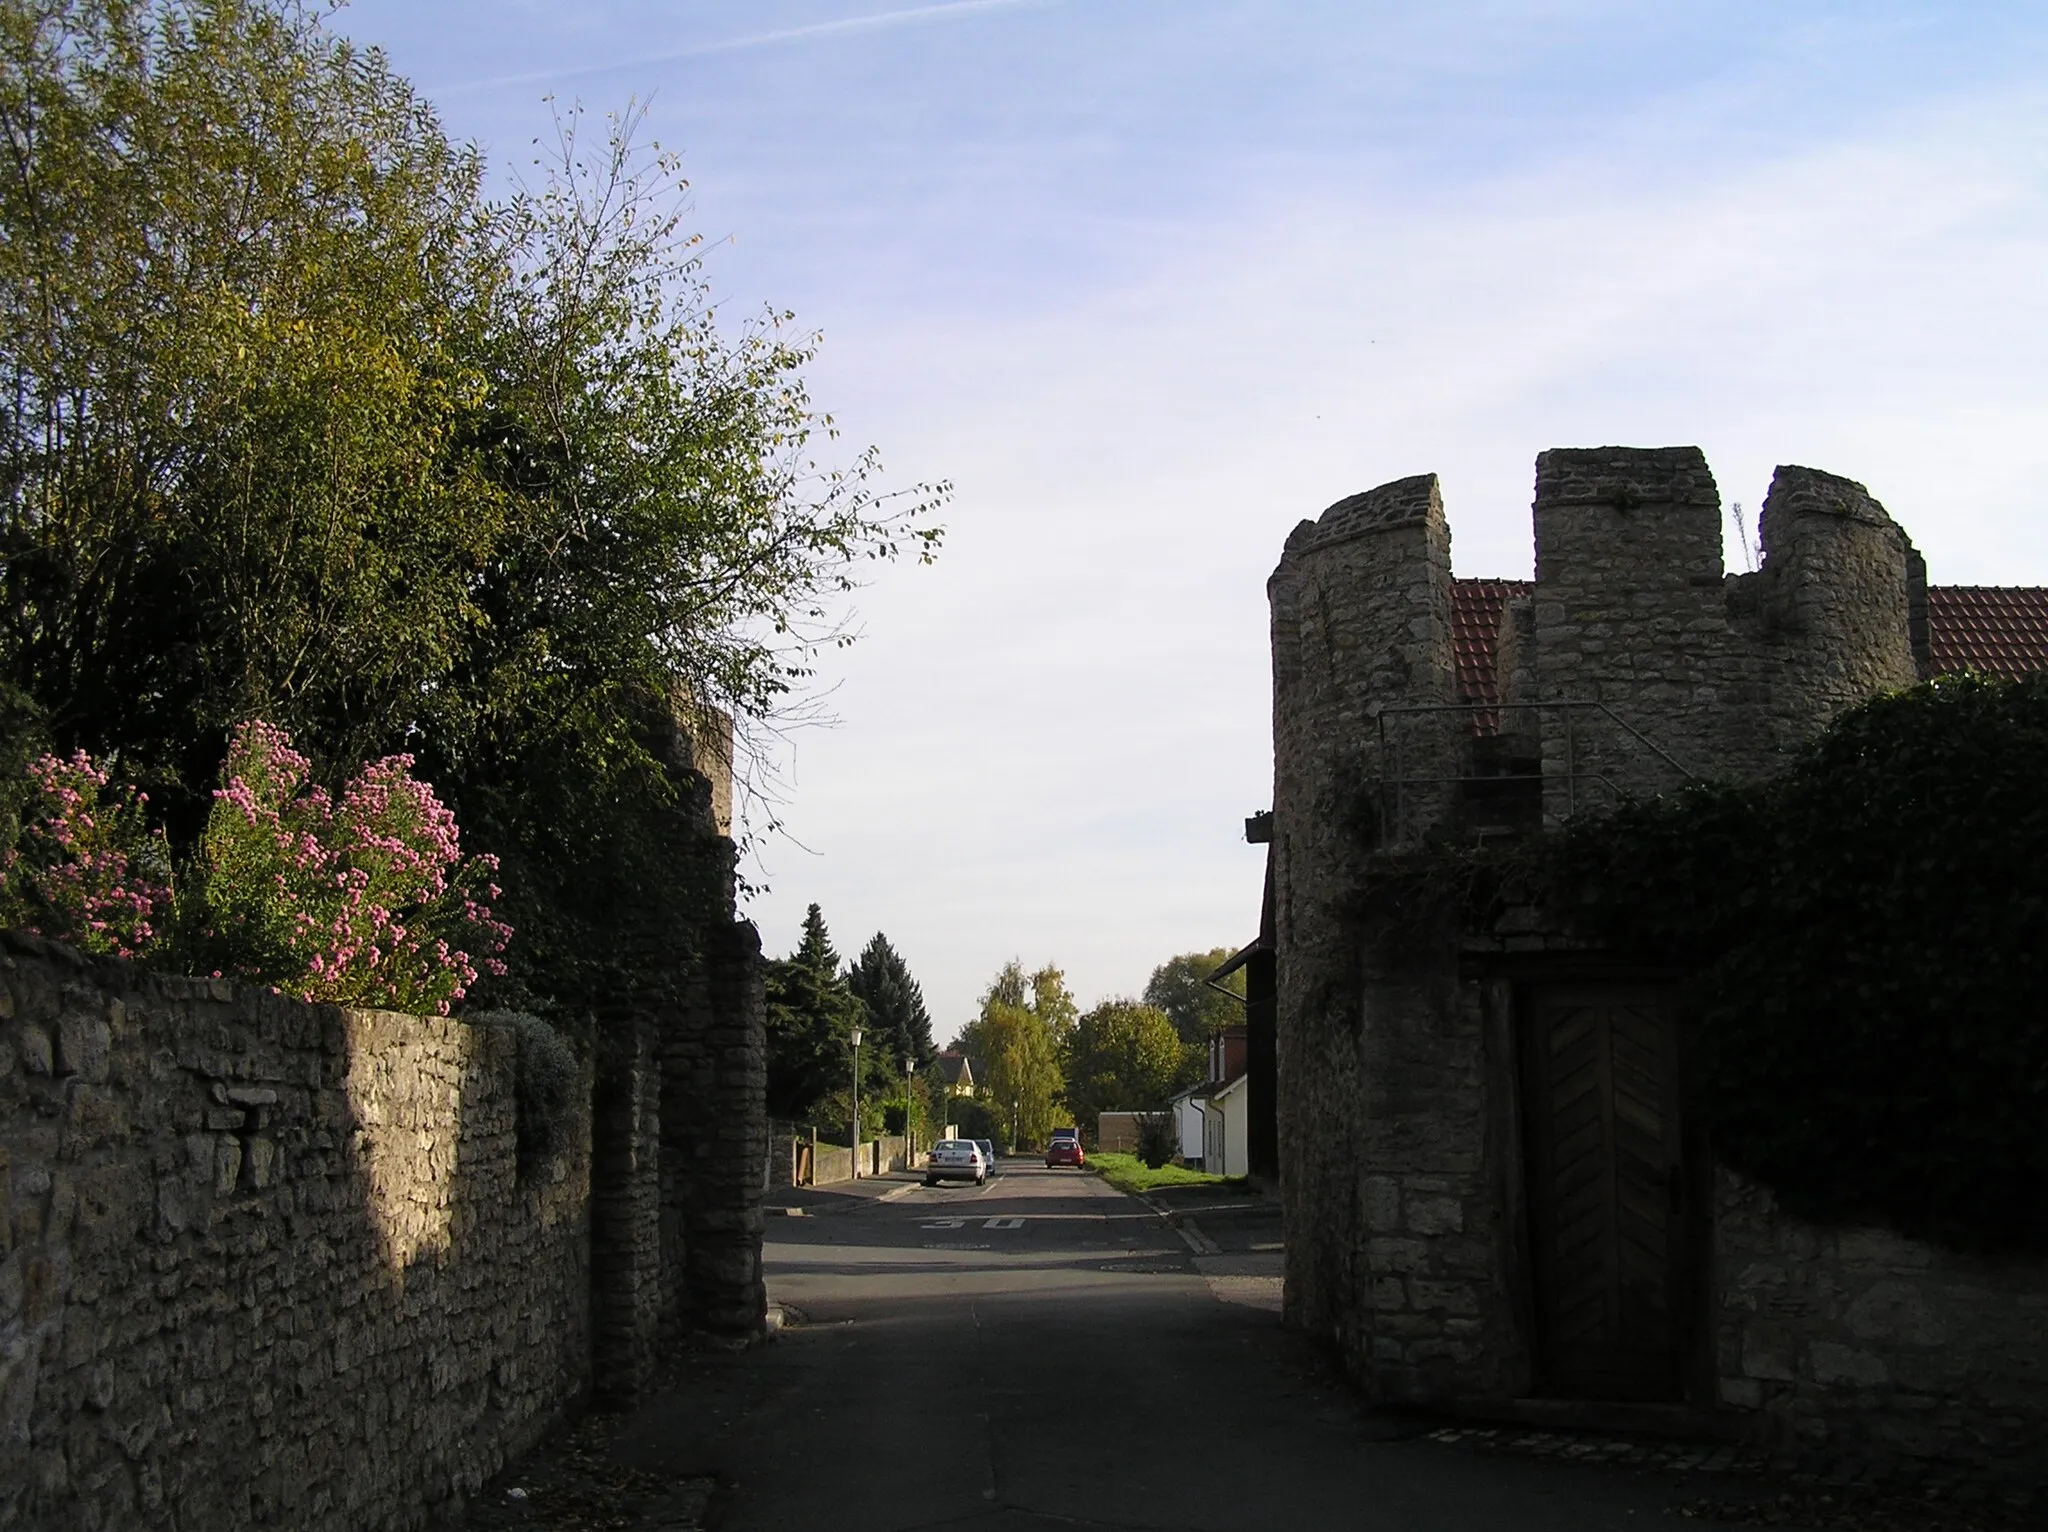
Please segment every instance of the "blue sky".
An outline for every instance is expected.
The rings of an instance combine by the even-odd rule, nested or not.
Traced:
[[[1236,0],[989,0],[957,4],[358,0],[339,25],[387,49],[462,135],[509,167],[549,125],[546,94],[601,110],[649,101],[648,133],[683,154],[714,288],[735,319],[773,302],[824,333],[812,391],[854,444],[878,443],[894,483],[953,479],[948,551],[932,570],[889,570],[857,601],[864,642],[830,661],[836,728],[799,732],[787,754],[789,838],[765,845],[753,913],[771,951],[786,951],[814,898],[848,955],[879,928],[906,954],[948,1035],[1005,958],[1064,964],[1083,1002],[1132,990],[1171,952],[1250,939],[1262,862],[1238,828],[1270,796],[1264,584],[1288,527],[1345,494],[1420,470],[1442,475],[1460,574],[1527,575],[1532,461],[1548,445],[1697,443],[1752,518],[1776,462],[1806,462],[1868,483],[1950,583],[2048,583],[2048,10],[2017,5],[1543,3],[1259,4]]]

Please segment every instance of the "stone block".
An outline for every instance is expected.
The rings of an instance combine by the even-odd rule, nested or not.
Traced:
[[[1868,1387],[1880,1387],[1890,1380],[1890,1372],[1883,1360],[1872,1353],[1830,1341],[1815,1341],[1810,1346],[1808,1356],[1815,1380],[1824,1384],[1850,1384]]]
[[[1790,1382],[1796,1380],[1797,1338],[1783,1325],[1760,1319],[1751,1321],[1742,1328],[1741,1369],[1744,1376],[1754,1379]]]
[[[1948,1328],[1930,1307],[1919,1285],[1905,1280],[1884,1280],[1873,1284],[1849,1304],[1843,1319],[1848,1329],[1859,1339],[1922,1347],[1939,1347],[1947,1344]]]
[[[1394,1233],[1400,1229],[1400,1185],[1394,1177],[1368,1174],[1362,1181],[1362,1193],[1366,1227],[1374,1233]]]
[[[1411,1302],[1417,1310],[1466,1315],[1476,1314],[1479,1309],[1478,1295],[1472,1284],[1412,1278],[1408,1284]]]
[[[1730,1378],[1724,1377],[1718,1380],[1718,1390],[1721,1401],[1730,1407],[1747,1410],[1755,1410],[1762,1407],[1762,1384],[1753,1378]]]
[[[71,1013],[61,1017],[57,1024],[55,1072],[61,1075],[76,1075],[90,1082],[99,1083],[107,1080],[111,1059],[112,1033],[110,1025],[103,1016]]]
[[[214,1192],[222,1197],[232,1194],[238,1184],[242,1161],[242,1143],[237,1137],[223,1134],[213,1138]]]
[[[1886,1229],[1867,1227],[1841,1231],[1836,1237],[1836,1256],[1846,1265],[1856,1265],[1903,1271],[1924,1270],[1933,1263],[1933,1251],[1927,1245]]]
[[[1373,1272],[1423,1273],[1430,1269],[1428,1244],[1423,1240],[1384,1237],[1375,1237],[1367,1240],[1367,1265]]]
[[[1425,1197],[1410,1196],[1406,1202],[1405,1221],[1408,1232],[1426,1235],[1462,1233],[1465,1225],[1463,1205],[1455,1198],[1438,1196]]]
[[[43,1028],[32,1024],[23,1026],[19,1031],[17,1042],[22,1068],[30,1075],[47,1076],[54,1072],[54,1050],[50,1034]]]

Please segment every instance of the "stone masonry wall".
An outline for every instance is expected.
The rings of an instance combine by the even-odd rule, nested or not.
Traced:
[[[679,1324],[729,1339],[756,1338],[765,1332],[766,1292],[762,1258],[763,1217],[761,1168],[767,1149],[764,974],[758,934],[751,924],[739,921],[710,931],[704,956],[703,1023],[671,1032],[664,1060],[663,1153],[676,1174],[665,1190],[669,1211],[680,1224],[685,1251]]]
[[[1293,1322],[1355,1351],[1359,1319],[1361,1228],[1359,1136],[1364,1130],[1369,1088],[1359,1011],[1363,999],[1356,938],[1341,905],[1361,860],[1388,829],[1371,782],[1382,769],[1374,704],[1440,705],[1454,700],[1449,630],[1450,540],[1434,476],[1425,475],[1341,502],[1295,530],[1269,585],[1273,624],[1275,787],[1272,855],[1274,916],[1280,951],[1276,1082],[1283,1194],[1290,1226],[1318,1233],[1289,1243],[1285,1302]]]
[[[559,1416],[589,1381],[587,1119],[557,1162],[521,1174],[516,1147],[516,1038],[507,1029],[295,1003],[253,986],[163,976],[10,935],[0,948],[0,1528],[276,1528],[340,1532],[421,1527],[468,1496]]]
[[[1536,579],[1533,600],[1535,701],[1601,702],[1628,724],[1647,732],[1689,772],[1711,772],[1726,753],[1725,659],[1728,649],[1718,489],[1699,449],[1558,449],[1538,457],[1534,505]],[[1562,713],[1541,718],[1547,811],[1555,818],[1611,798],[1613,790],[1644,791],[1676,786],[1681,779],[1600,711],[1575,710],[1568,722]]]
[[[1721,1405],[1753,1416],[1757,1434],[1785,1447],[1960,1461],[2024,1483],[2048,1481],[2048,1260],[1958,1255],[1879,1228],[1819,1227],[1779,1209],[1768,1191],[1723,1169],[1716,1175],[1716,1367]]]
[[[1489,1118],[1488,1055],[1501,1045],[1490,1033],[1484,997],[1475,987],[1420,983],[1413,973],[1388,972],[1385,957],[1369,958],[1361,1044],[1365,1097],[1354,1119],[1360,1169],[1355,1321],[1348,1329],[1350,1367],[1376,1398],[1393,1401],[1513,1396],[1527,1391],[1528,1354],[1509,1295],[1505,1212],[1499,1192],[1501,1143]]]

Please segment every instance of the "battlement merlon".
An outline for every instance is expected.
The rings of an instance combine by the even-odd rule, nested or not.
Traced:
[[[1381,758],[1383,709],[1445,708],[1457,702],[1452,640],[1450,534],[1435,474],[1400,479],[1334,503],[1316,520],[1297,525],[1269,582],[1273,647],[1276,835],[1327,824],[1350,813],[1367,787],[1396,769]],[[1425,796],[1442,796],[1441,780],[1453,775],[1461,721],[1444,712],[1415,720],[1403,730],[1401,773],[1434,780]]]
[[[1533,509],[1536,588],[1600,608],[1663,591],[1718,592],[1724,573],[1720,493],[1700,448],[1684,446],[1660,448],[1607,447],[1552,449],[1538,455]],[[1539,610],[1538,627],[1577,626],[1584,611]]]
[[[1760,595],[1768,642],[1800,651],[1779,682],[1810,732],[1842,709],[1876,693],[1914,684],[1925,647],[1925,566],[1905,533],[1860,483],[1820,470],[1788,464],[1777,468],[1760,517]]]

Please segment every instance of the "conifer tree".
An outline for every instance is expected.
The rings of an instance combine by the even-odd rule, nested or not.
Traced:
[[[791,957],[767,964],[767,1098],[770,1115],[793,1119],[807,1117],[827,1095],[846,1088],[850,1084],[852,1028],[867,1025],[867,1010],[840,973],[840,962],[818,905],[808,907],[801,943]],[[879,1076],[873,1060],[885,1050],[862,1048],[863,1075]]]
[[[865,1004],[876,1035],[892,1049],[899,1072],[906,1061],[920,1068],[929,1062],[935,1051],[930,1020],[920,988],[904,962],[883,933],[877,932],[847,974],[849,987]]]

